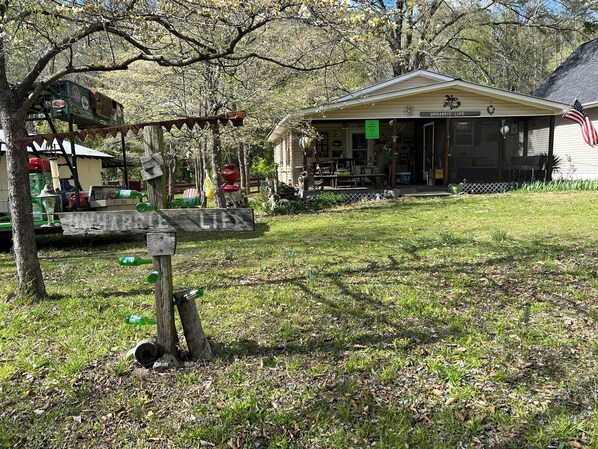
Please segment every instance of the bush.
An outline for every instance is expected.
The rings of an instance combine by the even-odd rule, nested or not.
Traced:
[[[545,182],[539,181],[523,183],[518,190],[528,192],[544,192],[567,191],[594,190],[598,190],[598,180],[556,180],[558,181]]]
[[[347,200],[344,194],[330,193],[326,192],[306,199],[298,199],[280,203],[276,205],[272,212],[275,215],[286,215],[305,212],[314,211],[336,206],[342,204]]]

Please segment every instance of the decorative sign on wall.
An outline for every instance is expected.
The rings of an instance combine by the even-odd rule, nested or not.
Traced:
[[[365,125],[366,139],[379,139],[380,134],[379,131],[379,120],[365,120]]]
[[[461,104],[460,100],[456,97],[452,95],[445,95],[445,98],[443,106],[444,108],[448,107],[452,110],[454,109],[458,109],[461,105]]]
[[[482,115],[480,111],[442,111],[438,112],[420,112],[420,117],[459,117],[474,116],[478,116]]]

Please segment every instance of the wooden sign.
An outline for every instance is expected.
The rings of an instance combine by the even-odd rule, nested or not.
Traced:
[[[82,235],[163,232],[203,232],[226,231],[254,231],[254,223],[253,208],[240,208],[238,209],[163,209],[150,212],[122,211],[59,213],[59,219],[65,235]]]
[[[481,115],[481,111],[441,111],[437,112],[420,112],[420,117],[472,117]]]
[[[162,176],[163,174],[162,166],[164,165],[163,156],[159,153],[154,153],[141,157],[141,163],[142,167],[141,174],[142,180],[145,181],[158,178]]]

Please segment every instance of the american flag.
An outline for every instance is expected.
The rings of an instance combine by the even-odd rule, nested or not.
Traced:
[[[563,117],[576,122],[580,124],[584,141],[589,145],[593,147],[598,145],[598,134],[594,127],[590,118],[577,98],[569,109],[565,113]]]

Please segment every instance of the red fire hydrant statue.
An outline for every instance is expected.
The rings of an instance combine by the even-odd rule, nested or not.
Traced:
[[[236,165],[232,163],[225,164],[224,170],[220,173],[226,184],[222,187],[218,188],[218,190],[223,191],[226,199],[227,207],[239,207],[242,201],[242,197],[238,183],[240,179],[240,174],[236,168]]]

